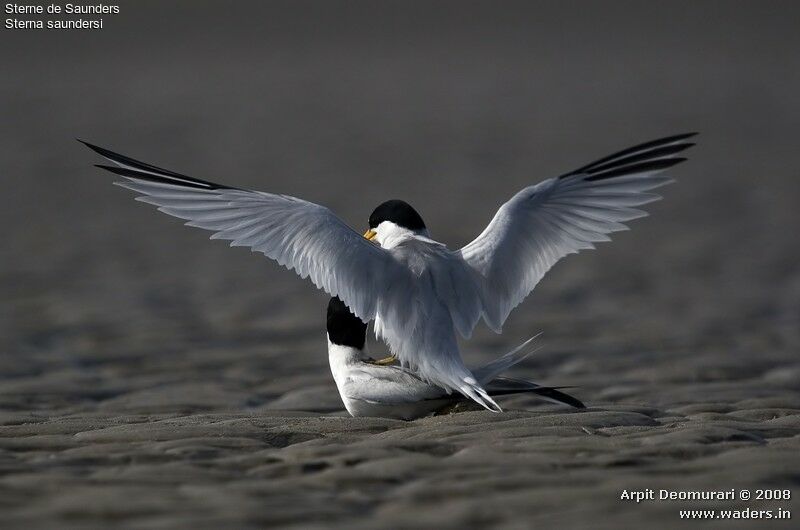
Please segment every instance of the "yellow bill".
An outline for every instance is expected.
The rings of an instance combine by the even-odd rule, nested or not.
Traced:
[[[370,229],[368,229],[363,235],[363,237],[369,240],[372,240],[377,234],[374,230]]]

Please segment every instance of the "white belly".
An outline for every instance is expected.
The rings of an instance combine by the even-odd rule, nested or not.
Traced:
[[[406,420],[410,420],[426,416],[439,410],[453,403],[455,399],[449,396],[444,398],[419,401],[420,402],[387,405],[377,404],[355,399],[351,399],[346,396],[342,395],[342,399],[348,412],[354,417],[376,417]]]
[[[457,399],[451,396],[446,396],[439,399],[424,399],[431,395],[421,391],[419,401],[394,403],[388,404],[355,398],[348,394],[346,384],[353,372],[364,362],[360,359],[364,353],[356,349],[332,344],[329,340],[328,344],[330,369],[344,405],[348,412],[354,417],[379,417],[408,420],[424,416],[441,409]],[[439,389],[432,389],[433,396],[438,395]]]

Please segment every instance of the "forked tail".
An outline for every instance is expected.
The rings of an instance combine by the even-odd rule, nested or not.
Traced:
[[[498,377],[486,386],[486,389],[491,396],[497,396],[527,393],[534,394],[542,398],[555,403],[568,405],[580,409],[586,408],[584,404],[576,398],[559,390],[570,387],[552,387],[540,386],[535,383],[523,380]]]
[[[474,370],[473,373],[480,384],[485,385],[504,372],[513,366],[517,364],[538,350],[540,348],[525,348],[543,334],[540,332],[525,341],[504,355]]]
[[[566,387],[545,387],[529,381],[501,377],[497,377],[513,366],[517,364],[538,350],[540,348],[525,348],[542,334],[540,333],[525,341],[521,344],[504,355],[484,365],[473,371],[475,376],[490,396],[497,396],[524,393],[532,393],[554,403],[565,404],[582,410],[586,406],[579,400],[559,390]]]
[[[472,377],[465,377],[457,388],[462,394],[478,403],[489,411],[498,413],[502,411],[501,407],[491,398],[489,393]]]

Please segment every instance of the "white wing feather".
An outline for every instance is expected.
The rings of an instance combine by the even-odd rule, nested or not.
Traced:
[[[363,321],[378,320],[384,323],[384,336],[400,358],[415,366],[426,379],[444,388],[457,390],[491,410],[501,410],[462,363],[454,335],[454,319],[460,329],[471,328],[480,317],[479,297],[474,295],[472,304],[457,304],[458,298],[450,296],[451,307],[445,307],[430,281],[424,281],[409,268],[409,263],[398,255],[399,249],[391,252],[363,238],[326,208],[294,197],[228,187],[169,171],[84,142],[89,147],[115,164],[101,167],[123,177],[117,184],[141,194],[138,200],[155,205],[162,212],[188,221],[188,225],[213,231],[212,239],[230,240],[232,246],[247,246],[308,278],[318,287],[339,298]],[[449,277],[450,271],[438,271],[437,277]],[[450,286],[448,293],[458,292],[457,286]],[[472,275],[457,256],[461,268]],[[449,284],[440,280],[439,290]]]
[[[674,157],[676,153],[694,145],[683,141],[693,134],[684,134],[646,143],[606,157],[580,169],[557,178],[552,178],[522,190],[500,208],[486,229],[473,241],[460,250],[462,257],[483,279],[483,316],[489,327],[498,332],[511,311],[530,293],[550,268],[566,255],[593,248],[595,242],[610,241],[608,234],[628,228],[622,223],[648,215],[635,207],[659,200],[659,196],[648,191],[671,182],[671,178],[661,175],[662,171],[686,159]]]
[[[119,166],[100,166],[123,177],[117,184],[141,194],[136,200],[155,205],[162,212],[188,221],[187,225],[213,231],[212,239],[230,240],[230,246],[245,246],[274,260],[304,278],[308,277],[317,287],[342,300],[363,321],[374,320],[379,302],[385,298],[387,286],[400,287],[408,280],[408,274],[387,251],[368,241],[349,227],[326,207],[289,196],[227,187],[193,178],[149,165],[92,145],[87,145]]]
[[[89,144],[85,144],[117,165],[101,167],[124,177],[118,184],[142,194],[139,200],[156,205],[162,212],[187,220],[186,224],[214,231],[212,238],[230,240],[232,246],[247,246],[310,279],[316,286],[341,299],[362,321],[376,320],[376,329],[388,342],[393,352],[428,382],[459,391],[491,410],[500,410],[460,359],[454,329],[467,337],[481,316],[498,332],[511,310],[527,296],[551,266],[563,256],[593,247],[593,243],[608,240],[608,233],[625,229],[624,222],[647,214],[634,208],[659,198],[646,192],[671,181],[659,172],[682,160],[674,154],[692,145],[682,141],[692,135],[681,135],[639,145],[600,160],[571,173],[526,188],[501,207],[485,231],[459,252],[449,252],[441,245],[402,246],[388,251],[365,240],[326,208],[294,197],[227,187],[168,171]],[[430,268],[419,268],[416,264],[425,262]],[[429,251],[432,259],[419,259]]]

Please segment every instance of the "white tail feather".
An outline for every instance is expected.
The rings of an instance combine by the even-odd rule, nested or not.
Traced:
[[[523,352],[523,349],[543,334],[540,332],[522,343],[504,355],[484,365],[473,371],[473,373],[481,385],[485,385],[499,375],[537,351],[542,347],[537,347]]]

